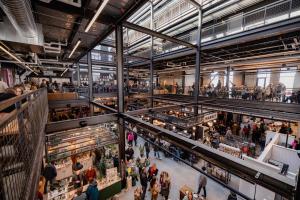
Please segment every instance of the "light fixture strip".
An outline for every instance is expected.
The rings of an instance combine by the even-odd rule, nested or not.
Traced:
[[[88,32],[92,26],[93,24],[97,19],[104,8],[107,4],[109,0],[104,0],[102,4],[100,6],[90,22],[89,23],[85,29],[85,32]]]
[[[0,45],[0,49],[6,53],[18,62],[22,64],[25,64],[23,62],[11,53],[7,50],[1,46]]]
[[[81,42],[81,40],[79,39],[73,49],[68,58],[71,58],[73,54],[80,44]]]
[[[23,65],[24,67],[25,65],[25,69],[26,68],[32,72],[36,74],[38,73],[34,72],[34,70],[32,69],[23,62],[18,58],[3,47],[0,45],[0,49],[6,53],[15,60],[19,63]]]
[[[67,72],[69,68],[66,68],[61,75],[61,77]]]

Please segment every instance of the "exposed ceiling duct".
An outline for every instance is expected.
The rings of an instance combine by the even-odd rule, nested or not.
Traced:
[[[0,0],[0,6],[4,12],[7,18],[4,18],[3,23],[0,23],[0,30],[1,28],[0,36],[0,40],[6,41],[23,43],[28,44],[38,45],[43,46],[43,37],[41,29],[41,26],[37,25],[34,19],[30,1],[28,0]]]

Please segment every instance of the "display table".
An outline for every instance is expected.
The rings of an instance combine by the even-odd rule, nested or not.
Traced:
[[[62,100],[73,100],[78,99],[78,93],[72,92],[68,92],[62,93],[58,92],[56,93],[48,93],[48,99],[49,101]]]
[[[182,187],[181,186],[180,193],[180,200],[182,200],[185,196],[187,191],[190,192],[194,193],[193,192],[193,190],[189,187],[185,185]]]
[[[61,180],[72,176],[73,174],[72,166],[72,162],[70,159],[69,161],[65,163],[60,165],[56,165],[57,175],[56,180]],[[93,162],[92,157],[86,157],[78,159],[79,160],[77,161],[83,165],[82,171],[84,171],[88,169],[93,166]]]

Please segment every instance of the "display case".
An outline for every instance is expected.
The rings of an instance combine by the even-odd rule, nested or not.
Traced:
[[[114,123],[107,123],[95,126],[91,126],[59,132],[54,133],[46,135],[46,141],[47,157],[48,161],[63,159],[74,155],[86,152],[99,148],[106,145],[118,143],[118,138],[116,132],[115,134],[116,126]]]

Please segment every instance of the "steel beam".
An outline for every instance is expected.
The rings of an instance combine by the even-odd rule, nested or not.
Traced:
[[[68,105],[72,107],[81,106],[89,106],[89,100],[87,99],[75,99],[73,100],[60,100],[52,101],[48,101],[48,104],[50,109],[53,108],[64,108],[68,106]]]
[[[194,100],[197,104],[198,103],[199,93],[200,76],[201,68],[200,70],[201,60],[201,38],[202,24],[202,20],[203,14],[201,8],[198,11],[198,23],[197,40],[196,58],[195,71],[195,76],[194,91]],[[199,114],[198,113],[198,109],[194,109],[195,115]]]
[[[92,101],[93,101],[93,83],[92,68],[92,63],[91,56],[91,52],[89,51],[87,55],[88,72],[88,76],[89,90],[89,100]]]
[[[192,4],[196,7],[196,8],[201,9],[201,6],[199,2],[196,1],[198,0],[187,0]],[[199,0],[201,1],[203,0]]]
[[[95,125],[99,124],[104,123],[115,121],[117,120],[117,115],[115,114],[109,114],[105,115],[101,115],[90,117],[88,117],[80,119],[68,120],[56,122],[53,122],[46,124],[46,133],[49,133],[61,131],[78,128],[81,128],[80,123],[80,122],[84,121],[88,124],[86,125]]]
[[[153,89],[154,91],[153,85],[153,81],[154,71],[153,67],[154,63],[153,59],[154,53],[154,38],[152,34],[150,39],[151,43],[151,47],[150,64],[150,79],[149,83],[150,89],[150,107],[153,108]],[[153,3],[154,2],[150,1],[150,27],[154,32],[154,12]]]
[[[229,81],[230,77],[230,67],[227,67],[226,72],[226,87],[229,92],[229,87],[230,79]]]
[[[140,32],[150,35],[154,37],[156,37],[167,40],[171,42],[185,46],[191,48],[196,49],[196,46],[190,43],[186,42],[183,41],[170,36],[168,36],[166,35],[143,27],[129,22],[123,22],[123,26],[124,26],[130,29]]]
[[[116,39],[115,38],[116,44],[116,51],[117,71],[117,83],[118,91],[117,95],[118,109],[118,113],[124,113],[124,70],[123,49],[123,26],[119,24],[116,27],[115,33]],[[118,124],[119,136],[120,140],[119,145],[119,157],[120,161],[125,159],[125,137],[124,120],[121,118],[119,118],[119,126]]]

